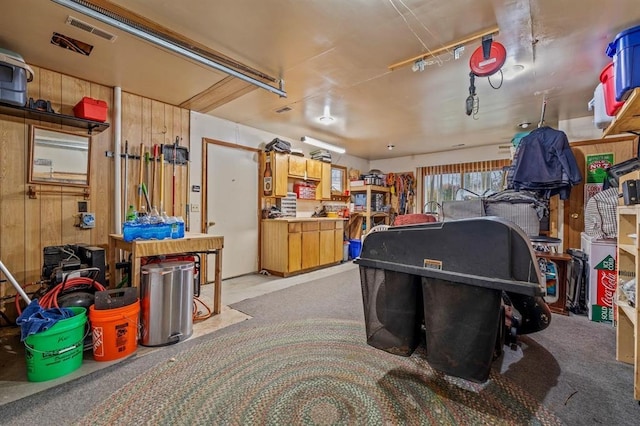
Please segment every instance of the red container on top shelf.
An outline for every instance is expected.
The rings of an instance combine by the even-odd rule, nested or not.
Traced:
[[[613,62],[611,62],[603,69],[600,75],[600,80],[603,86],[605,102],[605,107],[606,111],[609,116],[614,116],[624,103],[624,101],[616,101],[616,94]]]
[[[81,101],[73,107],[73,112],[76,117],[99,122],[105,122],[107,118],[107,103],[104,101],[95,99],[88,97],[83,97]]]

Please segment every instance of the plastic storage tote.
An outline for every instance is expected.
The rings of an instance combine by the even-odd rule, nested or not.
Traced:
[[[619,33],[615,38],[613,42],[609,44],[606,52],[608,56],[613,58],[615,77],[615,100],[620,101],[626,100],[632,89],[640,86],[640,26],[635,26]]]
[[[614,64],[613,62],[604,67],[600,75],[600,80],[603,87],[605,110],[608,115],[614,116],[623,104],[625,101],[616,101],[616,90],[614,72]]]
[[[26,91],[27,82],[33,80],[33,70],[26,64],[21,56],[14,52],[0,48],[0,102],[18,106],[25,106],[27,99],[27,89]]]
[[[599,83],[594,91],[594,98],[589,102],[588,106],[589,110],[594,112],[594,124],[597,129],[604,129],[613,121],[613,116],[607,114],[605,103],[604,88],[602,83]]]

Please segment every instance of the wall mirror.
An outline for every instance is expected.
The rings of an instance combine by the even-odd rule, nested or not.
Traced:
[[[331,189],[332,193],[342,195],[347,188],[347,171],[346,167],[333,165],[331,167]]]
[[[29,183],[40,184],[48,184],[83,187],[89,187],[90,143],[90,137],[69,132],[32,125],[30,133],[29,170]]]

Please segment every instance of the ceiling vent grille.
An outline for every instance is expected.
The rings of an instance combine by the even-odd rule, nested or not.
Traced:
[[[113,34],[101,29],[94,26],[88,23],[71,16],[67,17],[66,24],[75,27],[93,34],[97,36],[112,42],[116,40],[117,36]]]
[[[274,111],[277,113],[282,113],[287,112],[292,110],[292,108],[288,106],[286,106],[281,108]]]

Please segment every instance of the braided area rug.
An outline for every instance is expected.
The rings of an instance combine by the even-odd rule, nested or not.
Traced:
[[[494,371],[486,383],[477,384],[443,375],[430,368],[419,352],[407,358],[392,355],[368,346],[365,341],[364,325],[357,322],[321,319],[282,323],[229,334],[199,343],[137,377],[93,408],[79,423],[89,425],[145,424],[181,425],[504,425],[562,425],[559,419],[522,390]]]

